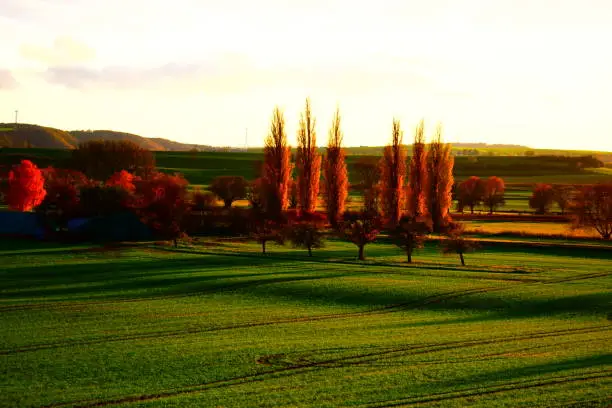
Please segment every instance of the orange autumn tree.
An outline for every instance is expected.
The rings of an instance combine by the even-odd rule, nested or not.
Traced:
[[[301,211],[311,213],[315,211],[319,189],[320,172],[321,158],[317,151],[316,142],[316,129],[315,131],[316,120],[312,115],[310,101],[307,97],[304,111],[300,117],[300,122],[297,137],[298,142],[296,159],[297,173],[297,182],[298,204]]]
[[[505,202],[505,184],[502,178],[495,176],[491,176],[486,180],[482,201],[485,206],[489,208],[489,214],[492,214],[496,207],[502,206]]]
[[[406,174],[406,150],[402,143],[403,141],[403,133],[400,126],[400,121],[394,119],[392,127],[392,136],[391,143],[384,148],[383,155],[380,164],[381,169],[380,188],[380,194],[382,215],[387,226],[393,228],[397,225],[400,218],[405,198],[404,182]]]
[[[265,193],[263,199],[265,211],[270,217],[280,217],[282,211],[286,210],[288,206],[288,191],[292,169],[290,148],[287,141],[284,114],[277,106],[274,110],[268,136],[265,138],[263,171],[262,178]]]
[[[451,145],[442,142],[442,126],[438,125],[435,132],[434,138],[429,145],[426,162],[427,176],[426,194],[427,208],[431,219],[434,232],[441,232],[450,220],[449,212],[452,202],[452,189],[454,181],[453,174],[454,159],[451,154]]]
[[[409,186],[410,193],[409,198],[409,203],[408,207],[410,215],[414,217],[418,217],[426,213],[425,200],[426,166],[426,155],[424,133],[424,122],[422,119],[415,131],[415,135],[412,150],[412,155],[410,163]]]
[[[43,201],[46,195],[46,191],[44,187],[44,178],[42,172],[35,164],[28,160],[22,160],[20,164],[15,166],[9,173],[8,180],[8,188],[6,200],[10,209],[21,211],[28,211],[37,206]]]
[[[343,134],[340,127],[341,119],[338,108],[335,113],[329,133],[328,143],[326,157],[324,164],[324,173],[325,197],[328,220],[333,227],[336,227],[340,221],[345,208],[345,202],[348,195],[348,179],[347,168],[345,160],[345,150],[342,148]]]
[[[135,187],[134,183],[135,177],[134,175],[124,170],[115,173],[106,181],[106,186],[111,187],[118,187],[130,193],[135,191]]]

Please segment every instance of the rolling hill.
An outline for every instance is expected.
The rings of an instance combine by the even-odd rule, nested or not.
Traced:
[[[76,148],[79,143],[86,142],[92,140],[129,140],[149,150],[158,151],[184,151],[192,149],[196,147],[202,148],[202,146],[177,142],[161,138],[148,138],[133,134],[108,130],[84,130],[66,131],[49,127],[29,124],[19,124],[16,128],[14,124],[6,124],[0,123],[0,147],[17,148],[30,147],[37,148],[60,149],[71,149]]]

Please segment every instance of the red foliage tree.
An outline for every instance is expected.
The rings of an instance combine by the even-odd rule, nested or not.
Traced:
[[[573,216],[573,222],[572,227],[576,229],[588,229],[597,231],[603,239],[610,239],[612,236],[612,182],[605,184],[599,184],[591,186],[585,186],[579,189],[574,199],[571,204],[570,209]]]
[[[422,120],[416,128],[414,140],[412,147],[412,154],[410,164],[409,182],[408,209],[409,214],[416,217],[426,214],[425,189],[426,177],[427,173],[426,164],[426,154],[424,132],[424,121]]]
[[[304,111],[301,115],[297,138],[298,142],[296,159],[297,171],[297,184],[299,207],[302,211],[313,212],[316,208],[319,190],[321,158],[317,150],[316,143],[316,132],[315,128],[316,120],[313,118],[310,105],[310,101],[307,97]]]
[[[136,206],[142,220],[154,230],[160,236],[167,239],[172,239],[176,247],[178,245],[177,239],[183,235],[182,221],[185,214],[189,208],[189,203],[187,199],[187,187],[188,183],[181,174],[170,175],[162,173],[153,173],[150,177],[137,183],[136,188],[137,202]]]
[[[41,170],[29,160],[22,160],[21,164],[17,165],[9,172],[8,179],[8,188],[6,200],[10,209],[21,211],[28,211],[42,203],[46,195],[46,191],[44,185],[44,179]]]
[[[380,163],[381,168],[380,189],[380,201],[382,213],[385,223],[390,228],[395,228],[399,221],[404,204],[405,194],[404,182],[406,174],[406,161],[407,159],[405,146],[403,146],[403,133],[401,129],[399,120],[394,120],[392,128],[392,137],[391,144],[385,147],[383,152],[383,156]]]
[[[551,185],[542,183],[540,183],[535,185],[532,195],[529,200],[529,204],[530,208],[535,209],[536,214],[544,214],[549,212],[554,200],[555,193]]]
[[[340,127],[341,119],[338,108],[335,113],[329,133],[328,143],[326,157],[324,164],[324,175],[325,197],[326,207],[328,219],[332,227],[336,227],[340,221],[345,208],[345,204],[349,187],[347,169],[345,161],[345,152],[342,146],[343,134]]]
[[[458,207],[460,208],[469,207],[472,214],[474,213],[474,207],[481,203],[486,189],[486,183],[477,176],[472,176],[458,185]]]
[[[340,236],[355,244],[359,248],[358,257],[359,260],[365,260],[364,251],[365,246],[369,243],[374,242],[378,235],[380,230],[380,223],[376,217],[372,217],[367,213],[360,213],[346,212],[344,215],[344,221],[339,227],[338,231]]]
[[[93,186],[96,184],[90,180],[82,173],[76,170],[47,167],[43,172],[47,194],[39,209],[49,221],[56,222],[60,228],[71,218],[78,215],[79,211],[80,197],[80,190],[85,187]]]
[[[504,193],[505,195],[505,185],[504,180],[496,176],[491,176],[486,182],[483,196],[482,201],[485,206],[489,208],[489,214],[493,214],[495,208],[500,206],[505,203]]]
[[[451,145],[442,142],[442,126],[438,125],[433,141],[429,145],[426,163],[427,174],[426,193],[426,199],[428,212],[432,222],[434,232],[441,232],[450,220],[449,210],[452,203],[452,189],[454,181],[453,174],[454,159],[451,154]]]
[[[105,186],[112,187],[118,187],[126,191],[131,193],[135,191],[135,187],[134,182],[137,178],[132,174],[124,170],[114,173],[107,181]]]
[[[261,189],[263,193],[262,199],[265,210],[271,217],[281,217],[281,212],[287,209],[288,203],[287,197],[292,168],[290,147],[288,146],[285,128],[285,120],[282,112],[278,107],[274,110],[269,133],[265,140],[264,153],[264,159],[262,180],[266,187]]]

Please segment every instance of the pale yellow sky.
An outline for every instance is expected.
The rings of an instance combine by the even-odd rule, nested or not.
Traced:
[[[456,0],[359,2],[344,0],[255,1],[151,0],[0,0],[0,122],[12,122],[15,108],[20,111],[20,121],[70,129],[112,129],[192,143],[243,146],[245,129],[249,129],[249,145],[261,145],[273,108],[278,104],[285,110],[292,143],[305,97],[310,95],[318,122],[319,141],[324,142],[335,106],[340,104],[347,145],[382,145],[388,141],[393,117],[401,118],[408,142],[419,119],[423,116],[432,131],[437,120],[443,122],[448,141],[520,144],[537,147],[612,150],[612,3],[605,0],[565,0],[497,1]]]

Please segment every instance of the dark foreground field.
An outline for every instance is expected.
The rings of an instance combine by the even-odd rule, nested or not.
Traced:
[[[207,242],[172,250],[152,245],[118,249],[2,241],[0,245],[0,406],[13,407],[134,406],[213,407],[306,406],[320,407],[459,406],[504,407],[526,406],[606,406],[612,402],[612,323],[609,319],[612,296],[612,259],[611,250],[513,247],[495,247],[467,257],[468,267],[458,267],[456,258],[441,257],[432,245],[415,256],[420,263],[409,267],[395,248],[380,243],[366,248],[369,259],[364,265],[354,261],[355,248],[337,240],[308,260],[301,251],[272,247],[269,256],[260,256],[254,244]]]

